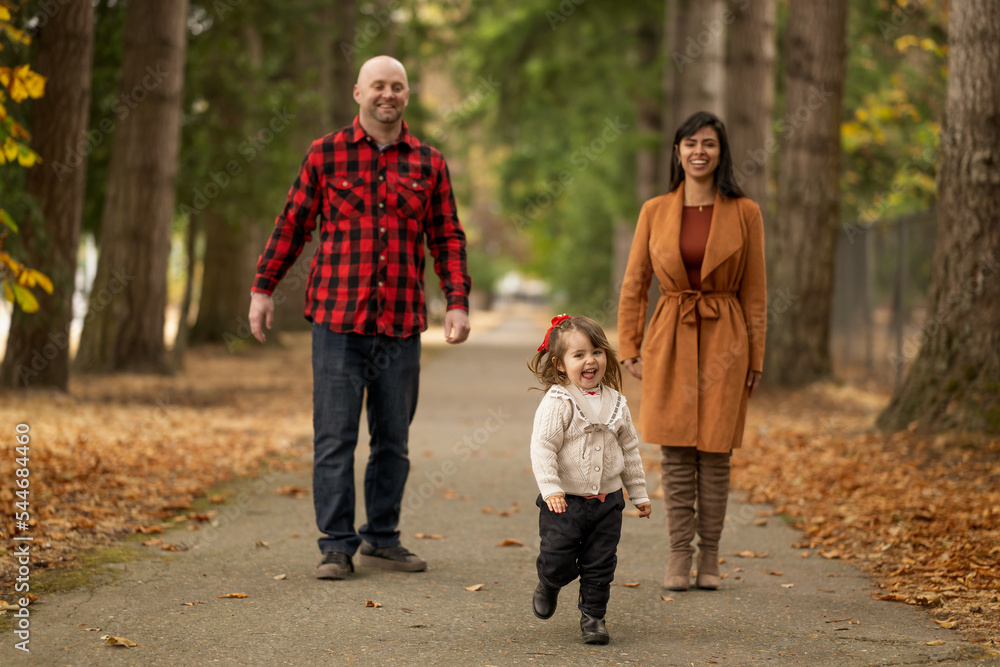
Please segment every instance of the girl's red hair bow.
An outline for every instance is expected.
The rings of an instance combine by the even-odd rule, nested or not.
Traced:
[[[566,314],[555,316],[551,321],[551,325],[546,333],[543,341],[538,350],[539,352],[544,351],[549,349],[549,340],[551,332],[563,322],[571,318],[571,316]]]

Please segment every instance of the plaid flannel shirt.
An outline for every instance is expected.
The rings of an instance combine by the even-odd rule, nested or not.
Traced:
[[[381,151],[355,118],[353,124],[312,143],[265,249],[258,262],[253,291],[271,295],[319,224],[320,244],[310,268],[305,297],[305,318],[341,333],[382,334],[404,338],[427,329],[424,290],[424,241],[426,237],[449,309],[458,308],[468,311],[468,297],[472,282],[467,269],[465,235],[457,216],[448,169],[442,154],[410,134],[404,121],[399,139]]]

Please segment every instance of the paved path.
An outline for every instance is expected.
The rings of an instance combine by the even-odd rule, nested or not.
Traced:
[[[309,471],[269,475],[237,485],[237,501],[224,508],[216,529],[166,534],[167,542],[198,540],[189,550],[112,566],[117,578],[64,594],[48,595],[32,614],[30,655],[15,650],[13,634],[6,633],[0,648],[0,664],[77,665],[273,664],[446,665],[833,665],[936,664],[940,661],[998,665],[952,631],[938,629],[927,615],[911,607],[872,600],[870,582],[847,563],[802,557],[792,545],[800,535],[773,518],[763,527],[752,525],[759,508],[732,501],[722,547],[728,577],[720,591],[666,592],[660,586],[668,545],[661,502],[654,502],[654,520],[625,519],[616,583],[638,586],[614,586],[608,616],[612,644],[603,647],[580,644],[574,584],[564,590],[556,616],[543,622],[529,611],[537,543],[536,489],[528,467],[527,444],[538,392],[526,392],[531,379],[524,362],[543,333],[536,318],[511,316],[489,332],[477,331],[466,346],[430,350],[422,378],[421,404],[413,427],[404,544],[428,559],[430,570],[416,575],[360,569],[348,582],[317,581],[311,576],[318,559],[310,496],[293,499],[274,493],[282,485],[310,486]],[[103,633],[125,637],[139,644],[136,648],[111,647],[100,640]],[[744,559],[733,556],[743,549],[769,553],[768,558]],[[525,546],[495,546],[508,538],[521,541]],[[218,599],[218,595],[245,593],[244,599]],[[418,539],[415,534],[441,535],[444,539]]]

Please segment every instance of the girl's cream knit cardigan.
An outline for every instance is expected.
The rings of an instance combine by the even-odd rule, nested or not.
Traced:
[[[600,413],[596,413],[578,388],[571,384],[566,386],[552,385],[542,398],[535,415],[530,450],[533,471],[543,499],[558,493],[583,496],[611,493],[624,486],[632,503],[637,505],[648,501],[643,468],[638,446],[639,441],[624,396],[603,384]]]

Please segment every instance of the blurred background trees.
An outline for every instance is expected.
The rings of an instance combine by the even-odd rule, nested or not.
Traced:
[[[33,135],[31,144],[43,162],[29,168],[0,165],[2,207],[23,223],[5,247],[52,276],[55,291],[35,315],[13,312],[0,385],[68,387],[70,356],[83,333],[75,363],[78,371],[166,371],[181,366],[187,345],[220,342],[236,353],[251,340],[245,317],[253,268],[309,142],[350,122],[357,110],[350,93],[360,63],[379,52],[397,56],[408,68],[413,93],[406,120],[416,135],[441,149],[449,161],[468,238],[477,309],[510,299],[527,278],[545,282],[549,305],[614,323],[618,284],[641,202],[666,191],[673,133],[694,109],[715,110],[727,122],[738,179],[765,212],[771,295],[768,382],[793,385],[836,376],[886,387],[901,385],[940,309],[941,286],[931,287],[933,264],[954,265],[934,248],[938,171],[947,161],[941,136],[955,17],[944,0],[836,0],[639,0],[619,6],[584,0],[520,0],[500,5],[473,0],[192,0],[149,8],[142,0],[5,1],[12,29],[36,38],[29,46],[4,37],[0,67],[28,66],[53,78],[45,97],[6,108]],[[301,308],[310,247],[277,293],[279,329],[302,327]],[[997,256],[996,240],[984,222],[968,239]],[[942,228],[976,229],[968,217],[984,213],[941,214]],[[996,28],[995,12],[982,12],[976,39]],[[967,59],[965,70],[989,77],[986,61]],[[972,301],[987,311],[989,291],[979,291]],[[997,382],[995,363],[976,382]],[[983,104],[966,113],[987,125]],[[973,379],[947,371],[960,388]],[[955,174],[951,181],[969,185],[970,173]],[[954,280],[974,269],[942,274]]]

